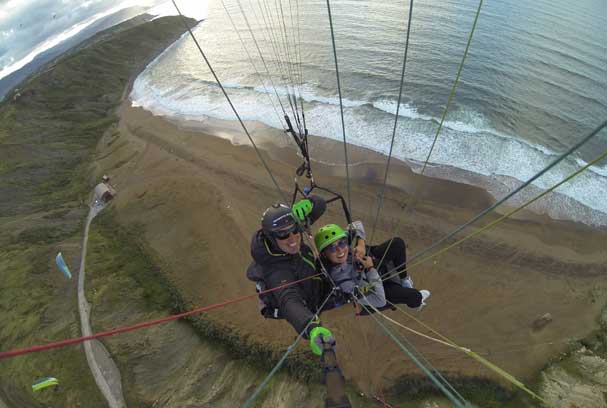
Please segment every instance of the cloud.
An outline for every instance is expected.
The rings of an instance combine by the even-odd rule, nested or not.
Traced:
[[[0,79],[20,69],[31,61],[39,54],[57,45],[63,41],[75,35],[88,26],[99,19],[125,8],[136,6],[150,8],[163,3],[171,8],[165,14],[175,14],[174,8],[170,1],[162,0],[46,0],[0,0],[0,38],[2,44],[0,48]],[[207,0],[177,0],[183,13],[201,20],[206,14]]]
[[[57,33],[65,30],[83,20],[96,11],[91,10],[86,13],[79,12],[75,1],[61,2],[54,0],[17,1],[11,0],[6,4],[1,6],[2,14],[0,20],[0,32],[4,33],[3,40],[10,44],[7,51],[0,55],[0,68],[4,67],[9,57],[18,60],[23,57],[38,44],[43,42]]]
[[[39,53],[76,34],[95,20],[103,16],[116,12],[122,8],[138,5],[149,7],[159,2],[159,0],[90,0],[83,2],[79,0],[46,0],[24,1],[10,0],[6,2],[0,2],[2,13],[0,17],[0,35],[3,45],[0,49],[0,79],[27,64]]]

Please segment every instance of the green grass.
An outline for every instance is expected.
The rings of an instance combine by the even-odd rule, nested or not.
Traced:
[[[95,220],[89,234],[89,250],[87,256],[87,268],[91,276],[91,287],[102,285],[110,287],[104,291],[104,301],[111,303],[126,295],[138,301],[143,300],[145,309],[162,312],[170,311],[173,307],[171,293],[167,289],[168,284],[160,267],[153,262],[153,258],[141,245],[141,230],[137,227],[126,228],[119,225],[115,219],[115,214],[111,208],[101,213]],[[86,295],[92,299],[96,296],[89,288]],[[105,278],[111,275],[111,281]]]
[[[0,103],[0,176],[0,192],[3,188],[12,190],[13,199],[0,202],[0,214],[12,214],[40,211],[60,206],[66,202],[84,198],[90,189],[91,170],[88,164],[95,146],[104,131],[117,121],[113,111],[120,102],[119,98],[129,79],[149,61],[157,52],[170,44],[184,28],[177,17],[156,20],[138,27],[123,30],[112,36],[101,34],[90,45],[59,59],[53,69],[33,77],[19,87],[20,97],[13,101],[14,92],[8,94],[4,102]]]
[[[20,96],[13,101],[16,91],[9,92],[0,106],[0,194],[3,198],[0,203],[2,245],[0,249],[0,328],[0,347],[2,351],[74,337],[80,334],[77,309],[75,280],[67,281],[54,265],[54,256],[65,242],[71,243],[64,252],[66,259],[75,258],[76,244],[81,241],[82,222],[86,214],[82,210],[80,219],[68,218],[65,208],[77,208],[91,191],[92,167],[95,147],[104,132],[115,124],[117,118],[112,112],[120,103],[120,98],[129,80],[182,33],[184,27],[179,19],[170,17],[133,27],[130,22],[96,35],[77,50],[56,60],[37,74],[18,86]],[[0,394],[9,407],[105,407],[106,403],[92,380],[81,345],[0,360]],[[138,269],[127,269],[139,282],[150,307],[164,307],[165,298],[159,291],[148,286]],[[46,390],[33,394],[31,384],[37,377],[54,376],[62,383],[58,392]]]
[[[110,208],[105,210],[95,219],[90,228],[87,261],[86,297],[92,305],[91,319],[93,332],[117,328],[113,317],[120,316],[121,320],[127,317],[131,318],[128,324],[137,323],[149,318],[165,316],[172,308],[170,293],[166,290],[164,276],[159,268],[139,245],[140,231],[135,227],[128,229],[119,225],[115,218],[115,212]],[[125,347],[121,339],[101,339],[111,353],[121,373],[123,385],[123,393],[128,407],[139,407],[148,406],[144,395],[136,394],[135,375],[132,371],[132,360],[136,360],[145,351],[136,345]]]
[[[71,328],[78,325],[78,317],[73,312],[76,306],[76,288],[74,282],[66,280],[57,269],[52,267],[54,254],[47,245],[11,245],[0,252],[0,267],[3,283],[0,289],[0,306],[2,326],[0,341],[3,350],[19,348],[61,340],[71,337]],[[19,396],[14,398],[26,404],[21,406],[36,406],[40,403],[56,406],[68,406],[67,401],[80,398],[85,393],[90,395],[91,407],[102,406],[102,399],[90,374],[86,369],[86,361],[79,345],[60,349],[52,350],[16,357],[0,362],[0,386],[7,395],[13,394],[8,390],[19,391]],[[46,376],[54,376],[62,382],[60,392],[49,392],[49,390],[33,393],[30,386],[34,380]]]
[[[44,219],[53,220],[61,219],[66,215],[68,214],[70,210],[68,209],[60,209],[62,210],[53,211],[43,216]]]
[[[61,241],[74,235],[77,231],[74,230],[79,226],[77,224],[72,228],[66,231],[66,230],[56,226],[35,226],[19,233],[16,239],[17,243],[30,245],[37,244],[49,244]]]
[[[142,239],[142,233],[136,225],[127,229],[118,225],[113,210],[105,211],[96,218],[89,234],[89,249],[87,257],[87,299],[93,303],[93,312],[97,309],[96,304],[111,304],[115,306],[126,297],[136,309],[156,310],[159,317],[168,312],[175,314],[192,310],[196,306],[185,301],[179,290],[167,278],[170,265],[166,265]],[[242,360],[268,372],[280,359],[284,351],[278,350],[270,350],[267,346],[242,337],[236,329],[204,318],[204,313],[185,318],[202,338],[208,339],[235,358]],[[319,361],[308,352],[294,351],[284,365],[283,370],[293,378],[304,381],[318,383],[321,375]],[[113,328],[103,323],[93,327],[95,331]]]
[[[520,390],[507,388],[494,381],[484,378],[478,378],[445,376],[449,382],[457,391],[463,397],[468,401],[480,407],[487,408],[532,408],[541,406],[525,393]],[[442,392],[426,377],[416,376],[411,375],[400,378],[394,387],[386,391],[386,396],[389,400],[400,401],[407,401],[412,404],[403,406],[416,406],[423,400],[433,395],[439,397],[446,398]]]
[[[599,317],[599,328],[593,333],[581,341],[580,343],[584,346],[591,350],[596,354],[604,359],[607,359],[607,304],[602,309],[601,313]]]

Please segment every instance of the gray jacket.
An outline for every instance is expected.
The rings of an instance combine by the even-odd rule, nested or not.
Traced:
[[[358,296],[358,302],[364,305],[379,308],[386,305],[386,299],[382,281],[376,269],[372,268],[366,270],[358,271],[356,266],[353,261],[351,252],[349,254],[346,263],[331,266],[328,271],[332,279],[335,283],[343,292],[352,294],[356,286],[360,289],[366,286],[372,286],[372,290],[367,293],[363,296]],[[358,220],[348,226],[348,231],[353,238],[358,238],[365,239],[365,233],[363,224]]]

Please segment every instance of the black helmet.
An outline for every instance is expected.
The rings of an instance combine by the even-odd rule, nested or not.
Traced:
[[[292,214],[291,208],[283,204],[277,203],[266,209],[262,215],[261,226],[264,233],[268,238],[272,238],[275,232],[286,228],[295,225],[296,222]]]

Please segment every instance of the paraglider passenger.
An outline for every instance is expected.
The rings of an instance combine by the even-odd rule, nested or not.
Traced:
[[[257,282],[258,288],[270,289],[317,274],[312,250],[302,242],[302,222],[314,223],[326,210],[326,202],[322,197],[311,196],[298,202],[291,208],[283,204],[276,204],[270,207],[263,213],[260,229],[253,235],[251,243],[251,253],[253,260],[247,271],[247,277]],[[319,355],[323,342],[334,345],[335,341],[330,331],[321,326],[319,319],[314,320],[316,312],[328,294],[326,282],[323,278],[317,277],[267,294],[265,299],[275,307],[276,315],[267,317],[285,317],[297,333],[302,333],[308,324],[304,337],[309,338],[312,351]]]
[[[377,308],[383,308],[387,304],[380,276],[375,268],[371,257],[355,253],[353,258],[349,250],[350,239],[344,230],[335,224],[329,224],[320,228],[315,236],[315,244],[321,255],[319,260],[325,267],[334,283],[344,293],[358,296],[357,302],[366,306],[371,305]],[[348,232],[353,232],[357,238],[361,236],[358,232],[362,226],[361,221],[355,221]]]
[[[329,224],[320,228],[315,236],[315,244],[321,255],[321,262],[335,283],[344,293],[351,294],[357,298],[356,302],[362,305],[374,307],[380,309],[386,306],[387,301],[397,304],[405,304],[412,308],[422,308],[425,304],[425,300],[430,296],[430,292],[426,290],[418,290],[390,280],[382,281],[376,267],[381,260],[382,253],[373,256],[373,251],[366,255],[364,226],[361,221],[356,221],[348,226],[347,232],[337,225]],[[392,242],[399,242],[394,248],[400,248],[400,243],[404,246],[404,242],[399,238],[394,238]],[[373,248],[385,249],[386,243]],[[355,246],[350,254],[350,246],[353,242]]]

